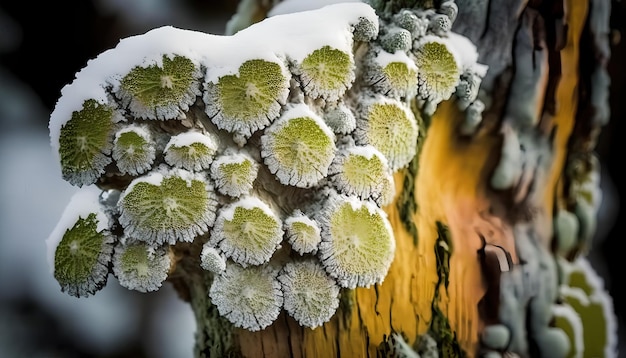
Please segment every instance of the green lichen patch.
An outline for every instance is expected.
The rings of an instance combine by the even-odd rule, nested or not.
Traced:
[[[93,184],[104,173],[104,169],[112,160],[110,156],[114,132],[116,127],[115,123],[119,121],[120,116],[111,105],[99,103],[95,100],[91,99],[85,101],[81,110],[73,112],[70,120],[61,127],[59,141],[59,154],[63,179],[74,185],[80,186]]]
[[[219,248],[224,255],[243,266],[254,265],[259,265],[268,261],[278,247],[283,237],[282,222],[272,211],[267,204],[254,197],[247,197],[221,209],[212,230],[209,245]]]
[[[384,280],[395,254],[395,242],[392,230],[385,213],[379,208],[370,202],[362,201],[355,197],[351,197],[335,194],[329,199],[319,220],[322,228],[322,242],[319,249],[319,258],[328,273],[338,281],[339,285],[346,288],[367,287]]]
[[[211,187],[199,176],[194,176],[187,172],[181,170],[163,174],[157,172],[145,177],[136,178],[124,192],[120,198],[118,205],[121,214],[119,220],[127,235],[155,246],[165,243],[173,244],[178,241],[192,241],[197,236],[206,233],[214,221],[217,204],[215,195]]]
[[[405,62],[391,62],[384,67],[382,71],[385,79],[388,83],[389,91],[401,97],[406,97],[416,91],[417,85],[417,73],[414,69],[409,67]]]
[[[166,247],[162,247],[155,249],[143,242],[136,242],[117,246],[113,259],[113,271],[121,286],[131,290],[136,290],[140,292],[149,292],[158,290],[167,277],[170,266],[170,258]]]
[[[120,172],[124,174],[137,175],[141,174],[147,171],[151,168],[156,156],[156,149],[149,131],[146,127],[133,126],[129,126],[117,132],[115,136],[112,156]]]
[[[237,197],[249,193],[252,188],[258,174],[258,164],[253,158],[246,154],[239,153],[228,154],[218,157],[211,166],[210,174],[219,193],[233,197]]]
[[[111,260],[114,238],[105,230],[98,231],[98,221],[95,214],[93,213],[84,218],[79,217],[73,226],[66,230],[56,249],[54,259],[54,277],[59,283],[63,292],[76,297],[90,296],[105,286],[108,274],[108,267]]]
[[[207,83],[204,99],[206,104],[206,113],[219,128],[248,137],[258,130],[263,129],[280,115],[281,106],[285,103],[288,94],[289,80],[282,65],[278,63],[257,59],[244,62],[240,67],[238,75],[227,75],[220,77],[217,83]]]
[[[192,131],[181,133],[172,137],[164,149],[164,158],[167,163],[175,167],[185,169],[191,171],[201,171],[209,168],[218,149],[218,142],[215,136]]]
[[[315,185],[323,178],[327,176],[328,169],[334,157],[335,151],[334,135],[322,120],[310,112],[302,112],[303,116],[292,117],[288,115],[283,117],[272,125],[261,138],[261,155],[269,169],[282,184],[306,188]]]
[[[223,273],[215,277],[209,291],[209,296],[221,315],[230,321],[234,326],[254,331],[258,331],[267,327],[276,320],[283,306],[283,295],[280,283],[277,279],[277,272],[269,266],[251,266],[244,268],[236,264],[229,264]]]
[[[601,357],[612,356],[616,353],[617,335],[617,324],[613,309],[613,301],[605,289],[602,280],[587,261],[579,257],[575,262],[565,264],[566,279],[560,290],[563,304],[572,309],[575,313],[576,321],[563,315],[560,319],[555,320],[556,326],[564,330],[568,335],[571,347],[576,346],[576,340],[582,338],[582,345],[577,348],[586,357]],[[582,332],[582,337],[576,337],[577,330],[580,336]],[[575,323],[580,319],[580,327]]]
[[[315,98],[323,98],[329,101],[335,101],[339,99],[351,85],[355,78],[354,70],[355,68],[354,62],[351,54],[329,46],[325,46],[314,51],[303,59],[298,68],[297,72],[300,76],[302,86],[306,95]]]
[[[285,265],[278,278],[281,283],[284,296],[284,308],[287,313],[297,321],[302,326],[313,328],[320,326],[329,320],[334,314],[339,305],[339,295],[340,289],[336,282],[331,278],[327,274],[317,261],[311,260],[290,262]]]
[[[395,171],[406,166],[413,158],[416,154],[416,149],[418,134],[418,127],[415,117],[411,111],[398,101],[381,97],[376,101],[365,105],[361,112],[361,117],[357,123],[357,128],[355,132],[357,143],[363,145],[368,144],[373,146],[385,156],[392,171]]]
[[[385,157],[377,150],[373,146],[352,146],[340,151],[336,157],[329,171],[332,181],[339,192],[348,195],[355,195],[363,199],[370,199],[376,202],[380,206],[387,205],[393,200],[394,190],[393,178]]]
[[[200,89],[200,80],[202,74],[198,66],[189,58],[177,55],[169,56],[164,54],[161,65],[154,64],[146,67],[136,66],[121,79],[119,88],[116,94],[122,101],[123,105],[128,107],[133,116],[138,118],[157,119],[162,120],[175,119],[180,117],[184,118],[184,114],[195,101],[197,96],[201,94]]]
[[[315,221],[304,215],[301,211],[297,210],[284,221],[285,235],[293,250],[294,250],[302,255],[309,253],[316,253],[320,242],[321,242],[321,232],[319,226]]]
[[[418,69],[418,95],[420,98],[436,104],[443,100],[447,100],[455,91],[460,78],[460,69],[456,59],[446,44],[436,40],[423,41],[417,48],[414,48],[414,52]]]

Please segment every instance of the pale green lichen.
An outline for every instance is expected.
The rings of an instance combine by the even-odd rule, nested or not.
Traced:
[[[222,273],[226,268],[226,259],[213,247],[206,242],[203,246],[200,257],[200,265],[203,269],[216,274]]]
[[[135,242],[131,243],[121,244],[116,247],[113,259],[113,272],[119,281],[120,285],[130,290],[135,290],[141,292],[149,292],[158,290],[166,279],[170,268],[170,258],[166,247],[153,248],[143,242]]]
[[[148,128],[144,126],[137,126],[133,125],[124,128],[116,133],[112,152],[112,156],[120,172],[124,174],[137,175],[142,174],[152,168],[156,155],[156,149],[151,135]]]
[[[413,49],[415,56],[418,69],[418,94],[419,98],[426,100],[435,104],[448,99],[454,92],[459,81],[460,73],[460,69],[455,57],[446,44],[435,39],[429,38],[419,43],[419,45]]]
[[[341,102],[335,106],[331,106],[324,112],[323,118],[325,122],[332,131],[336,134],[348,134],[352,132],[356,127],[356,119],[354,115],[350,109],[345,103]]]
[[[617,320],[614,313],[612,300],[605,288],[602,280],[586,259],[581,257],[572,262],[560,261],[565,278],[560,288],[561,303],[568,306],[574,310],[581,323],[581,327],[569,327],[577,323],[572,320],[557,319],[555,323],[557,328],[562,328],[564,332],[569,333],[570,346],[576,346],[574,340],[578,337],[572,334],[578,330],[582,330],[582,344],[577,347],[583,350],[581,354],[585,357],[611,357],[616,356],[617,348]]]
[[[164,149],[164,158],[167,163],[175,167],[193,171],[201,171],[209,168],[218,149],[218,141],[214,135],[195,132],[185,132],[172,137]]]
[[[388,83],[389,91],[401,97],[406,97],[415,92],[417,87],[417,71],[409,67],[405,62],[391,62],[385,66],[382,70],[385,79]]]
[[[282,222],[265,203],[255,197],[247,197],[224,207],[219,211],[214,227],[211,232],[211,237],[208,244],[214,247],[218,247],[224,255],[243,266],[252,265],[259,265],[268,261],[278,247],[283,237]]]
[[[328,273],[337,280],[340,286],[347,288],[367,287],[383,281],[393,259],[395,251],[395,242],[392,229],[386,215],[381,209],[369,202],[362,201],[357,198],[334,194],[328,200],[319,218],[322,230],[322,240],[319,250],[319,258]]]
[[[309,110],[297,106],[269,127],[261,138],[261,155],[264,159],[266,165],[282,184],[306,188],[317,184],[322,178],[326,177],[336,149],[334,141],[334,135],[322,120]]]
[[[284,224],[285,236],[292,248],[295,251],[302,255],[310,253],[315,254],[321,241],[321,232],[318,224],[299,210],[297,210],[284,220]]]
[[[405,105],[398,101],[382,97],[377,97],[377,100],[365,104],[361,112],[361,117],[357,122],[357,127],[355,134],[357,144],[367,145],[368,144],[373,146],[385,156],[392,171],[395,171],[404,167],[411,161],[416,154],[416,149],[418,133],[418,128],[416,120],[413,114]]]
[[[214,181],[216,190],[221,194],[236,197],[249,193],[252,188],[258,174],[259,166],[257,162],[250,156],[244,153],[233,153],[220,156],[212,163],[210,171],[211,177]]]
[[[351,85],[355,78],[355,65],[351,54],[329,46],[325,46],[314,51],[303,59],[298,68],[297,74],[299,74],[302,88],[307,95],[314,98],[323,98],[329,101],[335,101],[339,99]]]
[[[348,195],[355,195],[362,199],[370,199],[376,202],[380,207],[389,204],[393,198],[395,187],[393,183],[393,176],[386,159],[381,153],[372,146],[367,145],[365,146],[350,146],[341,150],[335,159],[329,171],[329,174],[333,183],[339,192]]]
[[[59,149],[60,161],[63,179],[74,185],[80,186],[93,184],[104,172],[106,167],[112,160],[110,156],[114,134],[116,127],[115,123],[120,121],[122,117],[115,108],[107,104],[100,104],[95,100],[91,99],[84,101],[81,110],[73,112],[71,118],[60,128]]]
[[[282,285],[284,300],[284,308],[287,313],[297,321],[302,326],[308,327],[313,329],[327,322],[333,316],[339,305],[339,295],[340,289],[336,282],[331,278],[327,274],[317,261],[311,260],[306,260],[301,262],[297,261],[287,263],[279,275],[278,279]]]
[[[98,220],[96,214],[92,213],[85,217],[79,217],[71,228],[66,230],[56,249],[54,257],[54,277],[59,283],[63,292],[76,297],[90,296],[105,286],[108,274],[108,268],[113,250],[114,237],[106,230],[98,230]]]
[[[120,213],[119,221],[127,235],[153,245],[160,245],[164,243],[173,244],[178,241],[184,241],[191,242],[197,236],[206,233],[214,221],[217,204],[213,190],[201,176],[196,175],[181,170],[163,173],[152,173],[148,176],[135,179],[121,195],[118,205]]]
[[[402,28],[394,28],[381,37],[380,42],[384,50],[390,53],[394,53],[397,51],[407,51],[411,49],[412,45],[412,37],[410,31]]]
[[[209,296],[221,315],[227,319],[237,327],[243,328],[252,331],[258,331],[267,327],[277,319],[283,305],[283,295],[280,283],[277,279],[277,271],[268,266],[252,266],[244,268],[236,264],[229,264],[224,272],[214,278],[209,291]]]
[[[135,117],[141,118],[165,120],[169,119],[184,118],[186,112],[200,94],[200,80],[202,74],[198,66],[189,58],[177,55],[163,55],[161,64],[154,64],[146,66],[136,66],[120,80],[119,88],[116,94]]]
[[[207,83],[204,98],[206,105],[206,113],[219,128],[248,137],[258,130],[263,129],[280,115],[281,106],[285,104],[288,93],[289,79],[286,75],[286,71],[281,64],[258,59],[254,59],[245,62],[240,66],[238,75],[227,75],[220,77],[217,83]]]

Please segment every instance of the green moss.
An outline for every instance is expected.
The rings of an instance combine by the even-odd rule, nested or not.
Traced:
[[[435,245],[435,256],[437,261],[438,287],[443,281],[446,291],[449,284],[449,276],[450,270],[449,263],[453,250],[453,245],[448,227],[444,224],[438,221],[436,223],[438,236]]]
[[[203,143],[198,142],[194,142],[187,145],[180,146],[174,145],[168,146],[165,155],[165,159],[168,164],[181,168],[194,171],[201,171],[209,168],[215,154],[218,148],[211,148]]]
[[[80,186],[94,183],[107,165],[112,161],[109,156],[112,145],[112,136],[115,128],[114,119],[114,109],[107,105],[99,103],[95,100],[91,99],[85,101],[81,110],[73,112],[70,120],[65,123],[60,130],[59,147],[59,152],[63,178],[72,184]]]
[[[437,265],[438,280],[436,284],[434,297],[431,305],[432,311],[432,316],[429,331],[432,336],[437,342],[441,357],[465,357],[466,353],[461,348],[457,340],[456,333],[452,331],[448,319],[439,307],[440,291],[442,283],[443,288],[447,290],[449,284],[450,260],[453,250],[452,242],[448,226],[437,220],[436,225],[438,236],[436,240],[434,249]]]
[[[447,318],[443,313],[433,301],[432,312],[432,317],[429,331],[436,341],[440,353],[440,357],[445,358],[459,358],[468,356],[462,349],[456,337],[456,332],[453,332]]]

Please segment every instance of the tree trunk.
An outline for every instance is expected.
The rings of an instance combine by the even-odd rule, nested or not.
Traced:
[[[609,56],[607,27],[610,2],[601,0],[525,1],[521,0],[493,1],[456,0],[459,13],[452,30],[469,38],[477,46],[480,62],[490,67],[482,82],[480,96],[486,104],[483,119],[472,134],[461,132],[465,116],[453,99],[441,102],[431,117],[414,109],[425,125],[417,144],[420,150],[409,166],[395,174],[396,196],[393,203],[385,207],[395,235],[397,253],[383,284],[343,291],[340,308],[329,322],[315,329],[304,328],[283,312],[269,328],[256,332],[234,328],[207,303],[207,275],[185,270],[184,260],[170,278],[191,303],[198,320],[197,353],[202,356],[287,357],[357,357],[390,355],[405,343],[419,353],[427,335],[433,338],[442,357],[477,356],[489,351],[510,352],[523,357],[546,356],[559,351],[557,338],[549,338],[558,324],[552,307],[565,301],[558,291],[566,283],[562,277],[561,260],[572,262],[585,254],[594,231],[593,190],[578,190],[581,182],[598,171],[593,152],[598,131],[607,121],[605,102],[608,84],[605,68]],[[510,336],[502,347],[486,347],[485,328],[504,325]],[[563,215],[576,217],[575,242],[566,243],[567,235],[558,231],[556,224]],[[198,257],[200,247],[189,246],[190,257]],[[561,354],[574,355],[573,343]],[[407,4],[388,2],[398,7]]]

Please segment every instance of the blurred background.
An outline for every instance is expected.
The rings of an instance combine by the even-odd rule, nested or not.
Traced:
[[[237,7],[238,0],[96,0],[31,2],[3,0],[0,4],[0,312],[0,358],[23,357],[191,357],[196,323],[188,305],[179,299],[169,283],[156,293],[143,294],[121,288],[112,275],[104,289],[89,299],[77,299],[62,293],[50,270],[46,257],[45,240],[54,227],[75,188],[61,179],[52,160],[47,127],[49,117],[64,85],[72,81],[75,73],[100,53],[115,46],[120,38],[143,33],[158,26],[168,25],[222,35],[226,23]],[[626,119],[624,95],[626,48],[623,38],[613,49],[609,70],[612,78],[611,95],[612,120],[603,130],[596,150],[602,162],[603,202],[595,245],[589,257],[596,270],[604,277],[605,285],[611,294],[620,323],[624,320],[624,295],[620,277],[625,256],[621,249],[625,224],[619,202],[624,186],[623,123]],[[625,34],[626,7],[622,1],[614,0],[612,24],[618,34]]]

